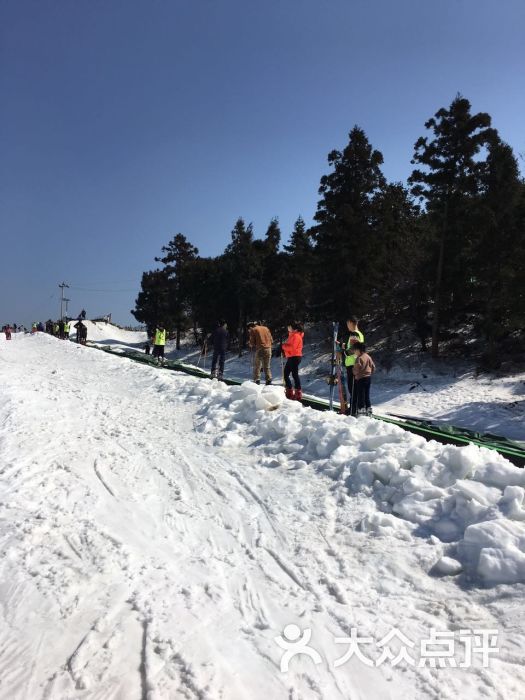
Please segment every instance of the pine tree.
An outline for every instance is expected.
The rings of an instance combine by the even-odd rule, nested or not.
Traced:
[[[433,132],[433,140],[423,136],[417,140],[412,162],[424,166],[424,170],[416,168],[409,179],[413,194],[424,200],[435,232],[435,278],[432,332],[432,355],[437,358],[439,350],[439,338],[442,310],[446,305],[451,314],[458,309],[466,287],[463,264],[467,261],[465,253],[469,246],[468,237],[472,235],[473,206],[479,194],[483,162],[478,156],[494,139],[495,131],[490,128],[491,122],[490,116],[485,113],[471,114],[471,106],[468,100],[458,95],[447,109],[443,108],[425,123],[425,128]]]
[[[188,324],[190,313],[190,306],[188,280],[188,276],[191,265],[198,256],[198,249],[189,242],[183,234],[179,233],[162,249],[164,256],[155,260],[164,264],[164,268],[169,284],[169,295],[170,315],[176,331],[176,349],[180,349],[181,333],[188,328]]]
[[[322,177],[319,192],[321,196],[315,217],[317,224],[312,230],[316,248],[315,252],[316,268],[315,272],[316,306],[318,310],[335,318],[343,319],[350,310],[354,313],[363,313],[367,304],[366,283],[368,273],[368,263],[363,247],[363,241],[369,233],[373,217],[374,197],[386,184],[380,167],[383,162],[383,155],[371,146],[363,130],[356,126],[350,132],[348,144],[342,152],[334,150],[328,155],[328,161],[333,170],[330,174]]]
[[[223,255],[213,258],[198,258],[192,262],[187,274],[188,296],[194,335],[197,342],[203,340],[213,330],[220,319],[226,319],[230,328],[236,328],[237,316],[231,313],[231,299],[228,286],[228,270]],[[203,335],[199,338],[199,327]]]
[[[525,198],[525,185],[520,177],[518,164],[511,147],[496,138],[490,146],[482,178],[482,193],[478,202],[476,228],[478,235],[470,252],[473,270],[471,278],[474,284],[474,292],[479,314],[479,326],[487,343],[483,359],[488,366],[495,366],[498,353],[497,343],[508,333],[525,326],[525,279],[523,273],[525,266],[525,221],[523,217]]]
[[[280,246],[281,238],[281,231],[279,225],[278,217],[274,217],[271,221],[266,232],[265,237],[265,246],[267,250],[267,256],[274,256],[278,254]]]
[[[135,309],[130,311],[139,322],[146,324],[150,336],[154,329],[159,324],[163,325],[167,328],[171,327],[172,320],[171,313],[169,293],[170,285],[166,270],[156,270],[142,273],[141,288],[135,303]]]
[[[224,261],[228,272],[226,282],[230,294],[232,311],[235,310],[239,350],[240,355],[245,342],[245,331],[249,316],[260,310],[265,290],[262,282],[263,266],[263,256],[254,244],[253,224],[246,225],[243,219],[239,217],[231,234],[231,242],[225,250]]]
[[[388,185],[374,197],[374,221],[371,233],[363,243],[366,248],[369,264],[367,291],[371,298],[374,312],[382,314],[384,331],[390,341],[400,316],[408,312],[413,317],[412,300],[417,293],[421,294],[421,271],[424,264],[426,246],[425,227],[419,208],[412,199],[408,191],[399,182]]]
[[[260,249],[263,259],[263,273],[262,282],[264,290],[264,296],[261,300],[262,305],[257,315],[265,320],[272,328],[277,328],[284,323],[283,310],[285,291],[285,282],[284,255],[280,252],[281,232],[278,220],[275,216],[270,222]]]
[[[312,294],[313,254],[313,246],[312,239],[306,229],[306,225],[301,216],[296,221],[288,244],[284,246],[286,255],[284,263],[284,278],[285,284],[284,307],[289,319],[304,320],[308,317],[308,308],[310,304]]]

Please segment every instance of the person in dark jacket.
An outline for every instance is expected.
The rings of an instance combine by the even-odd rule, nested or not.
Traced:
[[[217,378],[220,382],[223,378],[226,354],[229,342],[229,335],[227,329],[226,321],[220,320],[217,325],[211,336],[211,343],[213,346],[213,353],[211,371],[211,378]]]
[[[87,339],[87,326],[80,320],[73,326],[76,330],[76,342],[80,344],[86,345]]]

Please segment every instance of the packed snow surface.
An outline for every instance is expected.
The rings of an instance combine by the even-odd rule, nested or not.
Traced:
[[[281,700],[356,698],[522,698],[524,689],[525,615],[525,473],[493,452],[473,447],[442,446],[378,421],[316,412],[284,399],[281,387],[260,388],[249,382],[234,388],[133,362],[37,333],[0,343],[0,616],[0,699],[112,698],[162,700],[171,698]],[[344,659],[357,636],[359,654]],[[428,653],[439,641],[439,659]],[[290,647],[304,651],[290,658]]]

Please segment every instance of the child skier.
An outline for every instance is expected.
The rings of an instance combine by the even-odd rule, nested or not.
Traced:
[[[302,390],[298,370],[302,357],[304,333],[303,326],[299,323],[295,322],[288,325],[288,329],[289,335],[287,340],[282,346],[282,352],[287,359],[284,369],[284,377],[286,388],[286,398],[291,399],[302,400]],[[292,374],[295,386],[295,392],[290,379],[290,374]]]
[[[355,388],[357,396],[357,415],[363,415],[372,416],[372,411],[370,397],[370,392],[371,376],[375,370],[375,365],[371,357],[366,352],[366,348],[365,344],[361,342],[356,342],[353,347],[356,360],[353,366],[353,373],[355,381]]]

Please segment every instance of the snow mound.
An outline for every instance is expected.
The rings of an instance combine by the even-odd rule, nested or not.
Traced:
[[[123,329],[110,323],[106,323],[101,321],[97,322],[87,320],[83,322],[87,325],[88,341],[103,345],[120,346],[128,348],[133,348],[142,347],[147,339],[147,333],[142,331],[132,331]],[[71,336],[74,337],[76,332],[73,326],[77,321],[71,321]]]
[[[181,386],[181,398],[199,402],[197,429],[212,434],[217,445],[232,446],[248,441],[256,444],[262,466],[312,470],[331,479],[351,493],[369,497],[375,505],[375,511],[364,518],[361,529],[375,536],[394,534],[402,540],[415,535],[447,546],[447,555],[435,566],[435,574],[454,575],[464,570],[469,577],[481,579],[486,584],[525,582],[525,471],[516,467],[496,453],[473,445],[463,447],[445,446],[412,434],[396,426],[365,418],[349,418],[332,413],[321,413],[286,399],[280,387],[260,387],[249,381],[237,387],[229,387],[217,382],[190,381]]]

